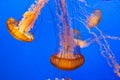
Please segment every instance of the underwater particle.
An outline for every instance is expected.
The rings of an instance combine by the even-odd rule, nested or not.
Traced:
[[[47,1],[48,0],[35,0],[35,4],[32,4],[30,8],[29,7],[28,11],[26,11],[23,15],[23,17],[21,21],[19,22],[13,18],[9,18],[7,21],[7,26],[9,31],[12,36],[18,40],[22,41],[29,42],[33,41],[34,37],[30,32],[31,28],[33,28],[35,21],[37,18],[40,12],[44,5]]]
[[[63,77],[61,80],[65,80]]]
[[[65,0],[59,0],[61,1],[57,3],[57,4],[59,3],[60,5],[62,15],[58,15],[61,16],[61,20],[62,24],[60,29],[59,27],[60,31],[60,36],[59,34],[60,42],[60,46],[62,47],[58,48],[61,50],[59,52],[55,52],[51,57],[50,60],[51,64],[52,64],[57,68],[63,70],[74,70],[80,67],[84,62],[84,57],[81,53],[80,50],[76,50],[77,52],[75,55],[74,52],[76,45],[74,42],[74,35],[73,35],[74,33],[72,28],[70,27],[68,17],[66,8],[66,4]]]
[[[59,80],[60,79],[56,77],[55,80]]]
[[[70,78],[56,78],[58,77],[54,78],[54,80],[73,80]],[[47,80],[51,80],[49,77]]]
[[[101,15],[101,10],[97,9],[98,10],[94,10],[92,14],[91,13],[90,17],[88,17],[87,21],[87,25],[89,28],[93,28],[100,22],[102,14]]]
[[[51,80],[49,77],[47,80]]]

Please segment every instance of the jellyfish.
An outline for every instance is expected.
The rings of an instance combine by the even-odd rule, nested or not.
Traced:
[[[26,11],[23,15],[23,19],[22,17],[21,21],[18,21],[13,18],[12,17],[7,20],[7,26],[9,31],[12,36],[18,40],[22,41],[29,42],[33,41],[34,37],[30,32],[31,29],[33,28],[35,21],[40,13],[40,12],[44,5],[47,1],[48,0],[35,0],[35,4],[32,4],[30,8],[29,7],[28,11]]]
[[[93,44],[91,43],[95,43],[99,46],[99,50],[101,54],[106,60],[109,66],[113,69],[114,73],[116,73],[119,78],[120,76],[120,65],[117,61],[114,54],[108,41],[106,40],[109,39],[112,41],[113,40],[118,40],[119,42],[120,38],[120,37],[108,35],[107,34],[103,34],[102,30],[100,30],[97,24],[98,24],[102,15],[101,16],[101,11],[100,9],[96,9],[90,8],[94,11],[93,12],[90,16],[90,12],[86,9],[88,8],[83,2],[84,7],[83,5],[82,7],[79,1],[74,2],[76,1],[70,0],[75,3],[74,4],[72,7],[75,9],[72,9],[74,14],[77,14],[70,20],[74,21],[73,20],[77,22],[78,22],[77,26],[79,25],[83,25],[79,27],[82,27],[86,30],[87,34],[91,36],[92,37],[88,37],[84,39],[80,38],[82,39],[78,39],[74,38],[74,42],[79,46],[82,48],[80,49],[84,48],[89,47],[89,45]],[[90,29],[93,28],[94,28],[94,30]],[[83,36],[81,32],[82,38]],[[75,6],[78,5],[77,7]],[[77,44],[78,43],[80,44]]]
[[[51,57],[50,60],[51,64],[52,64],[57,68],[63,70],[74,70],[78,68],[83,65],[85,58],[84,60],[84,56],[81,54],[80,50],[76,50],[78,49],[75,50],[76,45],[74,42],[74,33],[72,28],[70,27],[69,22],[68,14],[67,13],[66,0],[60,0],[60,2],[57,0],[56,0],[56,4],[58,5],[60,10],[61,10],[61,16],[59,13],[60,13],[60,12],[56,12],[59,14],[60,18],[61,22],[60,24],[60,28],[58,29],[60,29],[59,34],[60,42],[60,46],[59,51],[54,53]],[[76,51],[76,55],[75,53],[74,51]],[[61,4],[58,4],[59,2]]]
[[[93,28],[100,22],[101,18],[101,10],[97,9],[98,10],[94,10],[92,14],[88,17],[87,21],[87,25],[89,28]]]
[[[78,39],[74,38],[74,43],[78,46],[80,46],[80,48],[83,48],[87,46],[89,44],[87,42],[80,39]]]
[[[88,45],[86,41],[83,41],[81,35],[79,31],[75,29],[73,29],[73,34],[75,35],[73,41],[74,39],[74,42],[76,46],[80,46],[80,48],[83,48],[87,46]]]

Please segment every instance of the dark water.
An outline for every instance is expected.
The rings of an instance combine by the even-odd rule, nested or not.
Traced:
[[[120,77],[115,73],[114,72],[114,68],[110,67],[106,58],[102,56],[98,46],[97,43],[94,43],[85,48],[81,48],[81,52],[84,56],[85,57],[85,61],[83,65],[79,68],[75,70],[71,71],[63,71],[56,68],[50,63],[50,56],[55,52],[58,47],[58,35],[56,26],[57,22],[52,21],[57,18],[56,14],[56,10],[55,1],[53,0],[49,0],[42,10],[38,18],[35,23],[34,28],[33,27],[32,31],[34,34],[35,38],[33,42],[28,43],[16,40],[10,35],[7,29],[6,22],[9,17],[13,17],[18,20],[21,20],[23,13],[29,8],[32,3],[34,3],[34,0],[1,0],[0,5],[1,8],[0,13],[0,80],[47,80],[50,78],[51,80],[55,80],[55,78],[59,78],[59,80],[63,80],[61,79],[65,77],[71,78],[71,80],[120,80]],[[78,10],[78,14],[76,13],[73,14],[72,11],[76,11],[75,10],[78,5],[73,1],[75,0],[71,0],[73,3],[72,3],[68,0],[67,1],[67,7],[71,25],[73,26],[80,31],[83,39],[93,38],[93,36],[88,34],[88,32],[85,28],[84,25],[80,24],[76,21],[74,19],[73,23],[71,19],[72,18],[80,13],[84,12],[85,8],[87,12],[87,14],[89,14],[95,9],[100,9],[102,12],[102,18],[99,24],[98,25],[99,28],[103,33],[105,35],[115,36],[120,37],[120,33],[119,29],[120,25],[120,4],[119,0],[87,0],[87,3],[80,3],[82,8],[82,9]],[[117,62],[120,63],[120,42],[118,38],[117,40],[111,39],[106,39],[108,42]],[[97,33],[95,29],[91,30]],[[83,18],[83,16],[80,17]]]

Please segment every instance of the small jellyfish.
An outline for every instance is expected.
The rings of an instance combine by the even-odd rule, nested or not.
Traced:
[[[82,40],[81,39],[81,35],[79,31],[75,29],[73,29],[73,31],[74,35],[77,35],[75,36],[74,37],[74,41],[75,45],[80,46],[80,48],[83,48],[87,46],[88,45],[86,41]]]
[[[77,39],[74,38],[74,41],[77,46],[80,46],[80,48],[83,48],[89,45],[88,44],[86,41]]]
[[[100,22],[102,14],[101,16],[101,10],[94,10],[92,14],[88,17],[87,21],[87,25],[89,28],[93,28]]]
[[[13,18],[9,18],[7,21],[7,26],[9,31],[12,36],[18,40],[25,41],[25,42],[29,42],[33,41],[34,37],[30,32],[31,28],[33,28],[35,21],[37,18],[40,12],[44,5],[47,1],[48,0],[36,0],[34,5],[33,3],[30,8],[29,7],[28,11],[26,11],[23,15],[23,17],[21,21],[18,21]]]

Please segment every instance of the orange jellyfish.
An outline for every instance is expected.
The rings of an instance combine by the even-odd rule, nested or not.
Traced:
[[[61,47],[59,48],[59,52],[54,53],[51,57],[50,60],[50,61],[53,65],[59,69],[64,70],[73,70],[79,68],[84,62],[84,57],[81,53],[79,49],[76,49],[76,46],[74,42],[74,36],[73,29],[70,27],[67,13],[66,8],[66,3],[65,1],[67,0],[60,0],[60,2],[57,2],[56,0],[57,5],[59,5],[61,9],[62,15],[59,15],[61,14],[58,15],[62,17],[60,18],[62,21],[61,20],[62,24],[60,30],[59,36],[60,38],[60,45]],[[59,3],[61,4],[58,4]]]
[[[91,13],[90,17],[88,17],[87,21],[87,25],[89,28],[93,28],[94,27],[100,22],[101,18],[101,10],[94,10],[92,14]]]
[[[30,8],[29,7],[28,11],[26,11],[23,15],[23,17],[21,21],[18,21],[13,18],[9,18],[7,21],[7,26],[9,31],[12,36],[18,40],[25,41],[25,42],[29,42],[33,41],[34,37],[30,32],[31,28],[33,28],[35,21],[37,18],[40,12],[44,5],[47,1],[48,0],[35,0],[35,4],[32,4]]]

